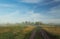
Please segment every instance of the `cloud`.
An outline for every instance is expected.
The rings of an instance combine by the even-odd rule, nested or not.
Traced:
[[[46,13],[50,14],[52,17],[56,18],[60,18],[60,4],[59,6],[53,7]]]
[[[60,24],[60,19],[44,19],[43,23],[44,22],[45,23],[49,23]]]
[[[44,16],[43,15],[39,13],[35,13],[34,11],[27,11],[25,15],[24,13],[21,17],[22,20],[20,21],[24,20],[22,21],[32,21],[30,22],[41,21],[39,20],[46,17]]]
[[[33,11],[28,11],[24,14],[20,13],[20,11],[16,11],[14,12],[13,12],[9,14],[5,15],[1,15],[0,18],[0,23],[18,23],[26,21],[32,21],[30,22],[40,21],[40,19],[46,17],[38,13],[34,13]],[[19,16],[18,17],[18,15],[19,15]]]
[[[57,2],[58,1],[60,1],[60,0],[53,0]]]
[[[12,12],[10,13],[5,15],[1,15],[0,18],[0,23],[15,23],[19,21],[16,21],[17,19],[16,20],[15,15],[16,15],[20,12],[18,11],[14,11],[16,12]]]
[[[18,7],[16,5],[10,4],[0,4],[0,7],[8,7],[6,8],[14,7]]]
[[[60,1],[60,0],[20,0],[21,2],[30,3],[43,3],[48,4],[53,2],[57,2]]]
[[[54,19],[54,18],[50,18],[50,17],[41,14],[41,13],[34,13],[33,11],[29,11],[29,13],[28,13],[30,16],[26,16],[29,17],[29,19],[33,19],[31,21],[36,22],[36,21],[40,21],[44,23],[54,23],[54,24],[59,24],[60,23],[60,19],[56,19],[56,18]],[[30,14],[29,13],[30,13]]]
[[[43,1],[41,0],[23,0],[20,2],[31,3],[38,3]]]
[[[27,11],[26,13],[22,13],[18,10],[15,11],[10,13],[11,14],[1,15],[0,17],[0,21],[1,25],[3,23],[18,23],[26,21],[36,22],[37,21],[41,21],[45,23],[60,23],[60,19],[47,19],[47,17],[46,16],[39,13],[37,13],[33,11]]]

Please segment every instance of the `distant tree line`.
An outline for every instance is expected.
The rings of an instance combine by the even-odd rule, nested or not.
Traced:
[[[28,24],[33,25],[43,25],[45,23],[39,22],[32,22],[24,21],[26,22],[22,22],[22,24],[25,24],[30,25]]]

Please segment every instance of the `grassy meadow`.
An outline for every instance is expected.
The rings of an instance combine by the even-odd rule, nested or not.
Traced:
[[[36,27],[32,26],[28,26],[30,25],[24,26],[20,25],[14,26],[10,25],[12,26],[8,26],[2,27],[1,25],[0,30],[0,39],[24,39],[25,35],[30,32]]]
[[[46,26],[42,25],[43,26],[42,29],[43,29],[54,39],[60,39],[60,24],[59,26],[55,25],[44,25]]]
[[[34,23],[31,23],[27,24],[29,23],[25,24],[24,23],[22,24],[9,24],[2,26],[1,24],[0,29],[0,39],[29,39],[30,36],[32,31],[38,26],[35,25],[38,25],[47,32],[49,32],[47,33],[51,36],[50,37],[54,38],[58,39],[56,38],[60,39],[60,27],[54,26],[52,28],[52,25],[49,25],[40,23],[40,25],[37,21],[34,25]],[[42,39],[41,37],[39,38],[39,34],[37,34],[39,31],[40,30],[37,30],[36,35],[36,37],[35,35],[36,39]]]

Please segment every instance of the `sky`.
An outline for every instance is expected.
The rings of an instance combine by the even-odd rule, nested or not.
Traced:
[[[60,23],[60,0],[0,0],[0,23],[18,23],[26,21],[37,22],[35,21],[40,21],[46,23]]]

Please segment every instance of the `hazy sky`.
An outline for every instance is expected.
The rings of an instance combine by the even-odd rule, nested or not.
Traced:
[[[34,21],[32,22],[37,21],[42,21],[46,23],[60,23],[60,0],[0,0],[0,23],[17,23],[25,21]]]

